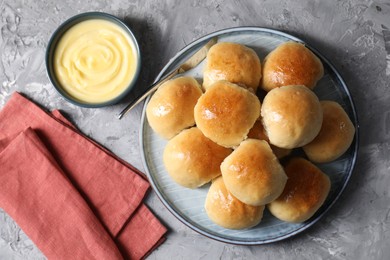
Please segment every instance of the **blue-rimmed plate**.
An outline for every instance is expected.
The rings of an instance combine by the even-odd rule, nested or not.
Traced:
[[[230,230],[221,227],[210,221],[204,209],[204,204],[209,185],[193,190],[182,187],[175,183],[169,176],[164,167],[162,155],[167,142],[154,133],[146,120],[145,109],[149,99],[146,100],[142,116],[140,138],[143,155],[143,161],[145,169],[151,184],[158,196],[169,211],[185,224],[194,230],[208,237],[224,242],[236,244],[254,245],[268,243],[285,239],[301,232],[317,222],[329,209],[342,193],[350,177],[356,161],[358,146],[358,125],[356,113],[353,102],[347,87],[340,75],[329,61],[314,49],[306,44],[323,62],[325,70],[325,75],[319,82],[314,90],[321,100],[333,100],[342,105],[356,127],[356,135],[353,143],[347,152],[339,159],[330,163],[316,165],[330,176],[332,187],[328,197],[324,204],[311,219],[303,223],[297,224],[286,223],[275,218],[266,210],[261,223],[254,228],[243,230]],[[219,31],[205,36],[193,42],[179,52],[163,69],[157,78],[158,79],[182,63],[211,38],[217,36],[219,41],[238,42],[254,49],[262,61],[266,55],[280,44],[286,41],[304,42],[301,40],[288,34],[274,30],[255,27],[240,27]],[[201,80],[204,61],[194,69],[185,73]]]

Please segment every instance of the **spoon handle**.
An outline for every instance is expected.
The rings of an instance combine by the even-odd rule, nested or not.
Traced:
[[[118,115],[118,119],[120,119],[128,112],[152,93],[162,84],[178,74],[189,70],[195,67],[199,64],[206,58],[208,50],[217,43],[218,39],[217,37],[213,37],[206,43],[197,51],[193,54],[183,63],[177,68],[147,88],[141,96],[136,98],[129,103]]]
[[[124,115],[128,113],[131,110],[138,104],[142,101],[148,96],[156,90],[159,86],[173,77],[179,73],[180,69],[181,68],[178,68],[173,71],[165,76],[160,80],[156,82],[150,86],[149,87],[144,94],[143,93],[140,97],[136,98],[129,103],[118,115],[118,119],[122,119]]]

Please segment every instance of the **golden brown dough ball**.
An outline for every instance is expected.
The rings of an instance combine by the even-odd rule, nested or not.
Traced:
[[[283,87],[272,89],[265,97],[262,104],[261,113],[263,124],[271,144],[283,148],[289,149],[304,146],[313,140],[319,132],[322,124],[323,114],[320,103],[316,95],[310,90],[304,86],[283,86]]]
[[[197,188],[208,182],[212,179],[220,175],[220,165],[225,158],[231,153],[231,149],[220,146],[205,137],[199,129],[195,127],[184,130],[167,142],[163,155],[163,161],[166,169],[173,180],[180,185],[189,188]]]
[[[207,90],[209,86],[218,81],[224,80],[253,89],[254,93],[255,93],[260,83],[261,75],[261,63],[258,56],[254,50],[243,45],[242,44],[226,42],[221,42],[216,44],[208,51],[206,64],[204,70],[204,76],[203,87]]]
[[[221,170],[224,182],[228,190],[237,198],[244,203],[254,206],[264,205],[279,197],[284,188],[287,178],[282,167],[266,141],[253,139],[247,139],[240,144],[221,164]]]
[[[166,139],[170,139],[184,129],[193,126],[195,123],[193,110],[197,101],[202,94],[201,86],[199,84],[193,77],[179,77],[168,81],[161,85],[151,98],[146,109],[146,115],[150,126],[157,134]]]
[[[313,89],[317,83],[317,81],[323,77],[324,71],[323,65],[319,58],[315,55],[307,48],[303,44],[295,42],[287,42],[280,45],[265,57],[263,67],[263,71],[262,88],[267,91],[279,87],[289,85],[303,85],[311,89]]]
[[[269,144],[269,140],[268,136],[267,136],[262,123],[261,120],[257,120],[252,128],[249,132],[248,134],[248,138],[263,140],[268,142]],[[288,149],[280,148],[271,144],[270,145],[271,149],[278,159],[280,159],[290,154],[292,150],[290,149]]]
[[[314,162],[323,163],[332,161],[338,158],[348,150],[353,140],[355,132],[355,127],[342,107],[337,103],[333,101],[321,101],[321,105],[323,110],[323,121],[321,129],[319,133],[313,141],[303,147],[304,150],[309,159]]]
[[[205,201],[205,210],[210,219],[216,224],[229,229],[241,229],[253,227],[260,223],[263,215],[264,206],[250,206],[240,201],[231,194],[226,188],[222,178],[220,177],[213,180]]]
[[[202,131],[204,135],[220,145],[227,147],[232,147],[237,146],[240,142],[246,138],[249,131],[252,127],[260,114],[260,101],[255,95],[246,89],[232,83],[225,81],[218,81],[211,86],[199,99],[194,109],[196,126]]]
[[[281,220],[295,223],[304,222],[314,215],[324,202],[328,195],[330,188],[330,182],[329,177],[318,168],[310,162],[302,158],[294,158],[286,165],[285,170],[288,177],[287,183],[281,196],[269,204],[268,208],[273,215]]]

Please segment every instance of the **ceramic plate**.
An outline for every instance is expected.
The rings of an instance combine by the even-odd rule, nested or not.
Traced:
[[[338,198],[344,189],[350,177],[356,161],[358,146],[358,124],[354,105],[346,85],[332,64],[312,47],[306,45],[322,60],[325,70],[325,75],[319,82],[314,91],[321,100],[333,100],[338,102],[346,111],[357,129],[355,139],[349,150],[339,159],[330,163],[316,165],[330,177],[332,185],[328,198],[324,204],[311,219],[303,223],[297,224],[286,223],[277,219],[265,210],[262,222],[254,228],[243,230],[231,230],[223,228],[211,222],[203,208],[209,185],[193,190],[182,187],[171,180],[163,165],[162,155],[167,142],[155,134],[148,124],[145,114],[145,108],[149,100],[146,101],[142,116],[140,136],[141,146],[143,150],[143,161],[145,169],[151,184],[158,196],[169,211],[185,224],[194,230],[208,237],[221,241],[236,244],[254,245],[268,243],[285,239],[301,232],[315,223],[325,214]],[[219,41],[225,41],[243,44],[255,50],[262,61],[266,55],[280,44],[286,41],[304,42],[301,40],[288,34],[274,30],[255,27],[240,27],[227,29],[210,34],[195,41],[180,51],[162,70],[157,79],[177,67],[211,38],[217,36]],[[204,61],[194,69],[185,73],[202,81],[202,69],[204,65]]]

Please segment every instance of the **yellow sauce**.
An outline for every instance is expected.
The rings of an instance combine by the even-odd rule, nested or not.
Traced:
[[[93,19],[78,23],[65,32],[59,41],[54,54],[54,70],[57,78],[63,89],[70,95],[80,101],[93,104],[109,101],[120,95],[129,85],[135,75],[137,66],[137,54],[135,46],[132,40],[126,31],[118,25],[112,22],[101,19]]]

